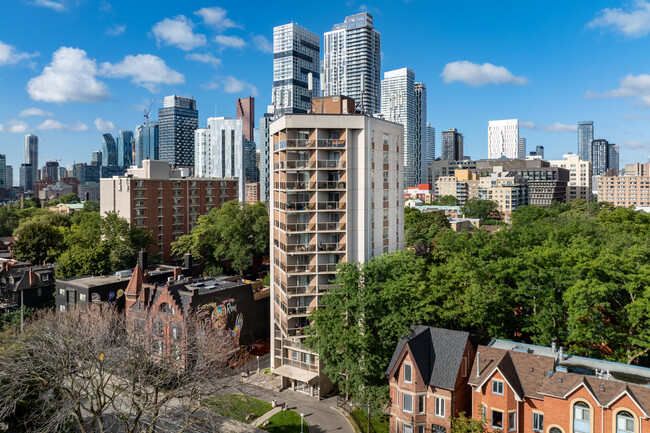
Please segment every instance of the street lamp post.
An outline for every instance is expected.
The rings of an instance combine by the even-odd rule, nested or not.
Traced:
[[[260,370],[259,357],[259,355],[257,355],[257,356],[257,371],[259,374]]]
[[[303,433],[303,425],[304,413],[300,413],[301,421],[301,433]]]

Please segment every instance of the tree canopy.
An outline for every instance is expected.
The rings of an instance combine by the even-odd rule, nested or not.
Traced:
[[[212,209],[210,213],[199,217],[199,221],[190,234],[182,236],[172,244],[172,251],[179,256],[189,252],[202,260],[208,273],[215,274],[220,272],[220,264],[222,260],[230,260],[232,269],[242,274],[250,267],[253,259],[268,253],[269,243],[269,216],[264,203],[258,203],[254,205],[242,204],[235,200],[226,203],[219,208]]]
[[[569,204],[555,204],[548,208],[527,206],[515,211],[509,228],[493,233],[481,229],[474,233],[457,233],[441,228],[433,237],[431,251],[419,256],[413,251],[391,253],[378,257],[363,265],[341,264],[337,279],[339,286],[324,294],[320,302],[328,308],[316,310],[311,317],[308,342],[321,356],[327,373],[342,389],[364,402],[370,392],[382,402],[387,398],[387,379],[383,375],[398,339],[415,323],[472,332],[484,344],[494,337],[548,346],[554,337],[567,353],[626,363],[650,366],[650,248],[650,215],[627,208],[613,208],[609,205],[576,201]]]
[[[446,216],[440,212],[422,212],[413,208],[405,207],[405,245],[408,247],[415,247],[419,251],[428,252],[432,246],[432,242],[440,230],[446,228],[450,228],[450,224]]]
[[[451,195],[443,195],[445,196],[440,196],[435,199],[433,203],[434,205],[447,206],[456,206],[457,202],[456,197],[455,197]]]
[[[498,212],[498,203],[494,201],[490,200],[485,200],[473,198],[466,201],[464,205],[460,209],[460,213],[464,215],[467,218],[478,218],[486,220],[492,218],[491,215]]]

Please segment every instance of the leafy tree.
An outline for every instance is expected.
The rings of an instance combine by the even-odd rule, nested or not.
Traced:
[[[85,201],[83,205],[82,212],[99,212],[100,210],[100,204],[98,201],[88,200],[86,201]]]
[[[450,433],[487,433],[487,429],[485,420],[477,420],[466,416],[464,412],[461,412],[456,418],[450,417],[450,421],[451,425],[450,429]]]
[[[436,198],[433,203],[434,205],[445,206],[456,206],[457,202],[456,197],[449,195],[445,195]]]
[[[80,203],[80,199],[78,195],[74,193],[70,193],[70,194],[63,195],[60,200],[61,203],[70,204]]]
[[[235,200],[226,203],[220,208],[214,208],[209,214],[199,217],[199,221],[190,234],[183,236],[177,241],[172,244],[172,251],[179,256],[189,252],[203,261],[208,269],[218,269],[222,260],[232,260],[232,269],[242,274],[250,268],[253,258],[268,253],[269,243],[269,217],[264,203],[258,203],[254,205],[242,204]]]
[[[490,200],[484,200],[473,198],[466,201],[464,205],[460,209],[460,213],[464,215],[468,218],[473,218],[490,219],[492,214],[498,212],[498,203],[494,201]]]
[[[405,209],[405,246],[414,246],[420,255],[427,253],[432,246],[432,242],[438,232],[446,228],[450,228],[450,224],[446,216],[440,212],[423,212],[409,207]]]
[[[18,237],[13,246],[13,255],[19,260],[25,261],[34,264],[53,263],[64,249],[63,227],[53,225],[43,220],[37,219],[26,221],[20,225],[15,234]]]
[[[35,196],[33,196],[23,202],[26,207],[29,206],[37,208],[41,208],[41,202],[39,198]]]

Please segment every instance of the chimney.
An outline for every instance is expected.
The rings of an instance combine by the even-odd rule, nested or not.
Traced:
[[[480,352],[477,352],[476,355],[476,366],[477,364],[476,372],[476,376],[479,377],[480,375]]]
[[[173,276],[173,280],[176,281],[178,280],[180,275],[181,275],[181,270],[183,270],[179,267],[175,267],[174,269]]]
[[[184,270],[185,268],[187,274],[189,275],[193,275],[192,271],[193,265],[193,259],[191,253],[187,252],[184,256]]]
[[[138,259],[138,264],[140,268],[143,272],[147,269],[147,265],[148,255],[146,250],[142,248],[139,252]]]
[[[561,346],[560,345],[558,352],[558,358],[560,361],[564,359],[563,351],[563,347]]]
[[[557,349],[557,338],[555,337],[554,336],[551,340],[551,349],[553,353],[555,353]]]
[[[28,272],[29,274],[29,285],[33,287],[34,286],[36,285],[36,275],[32,267],[31,266]]]

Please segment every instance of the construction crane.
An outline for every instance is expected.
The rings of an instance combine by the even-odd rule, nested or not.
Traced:
[[[145,127],[148,123],[148,121],[151,110],[153,104],[155,99],[152,99],[148,108],[145,108],[144,113],[144,117],[143,124]]]

